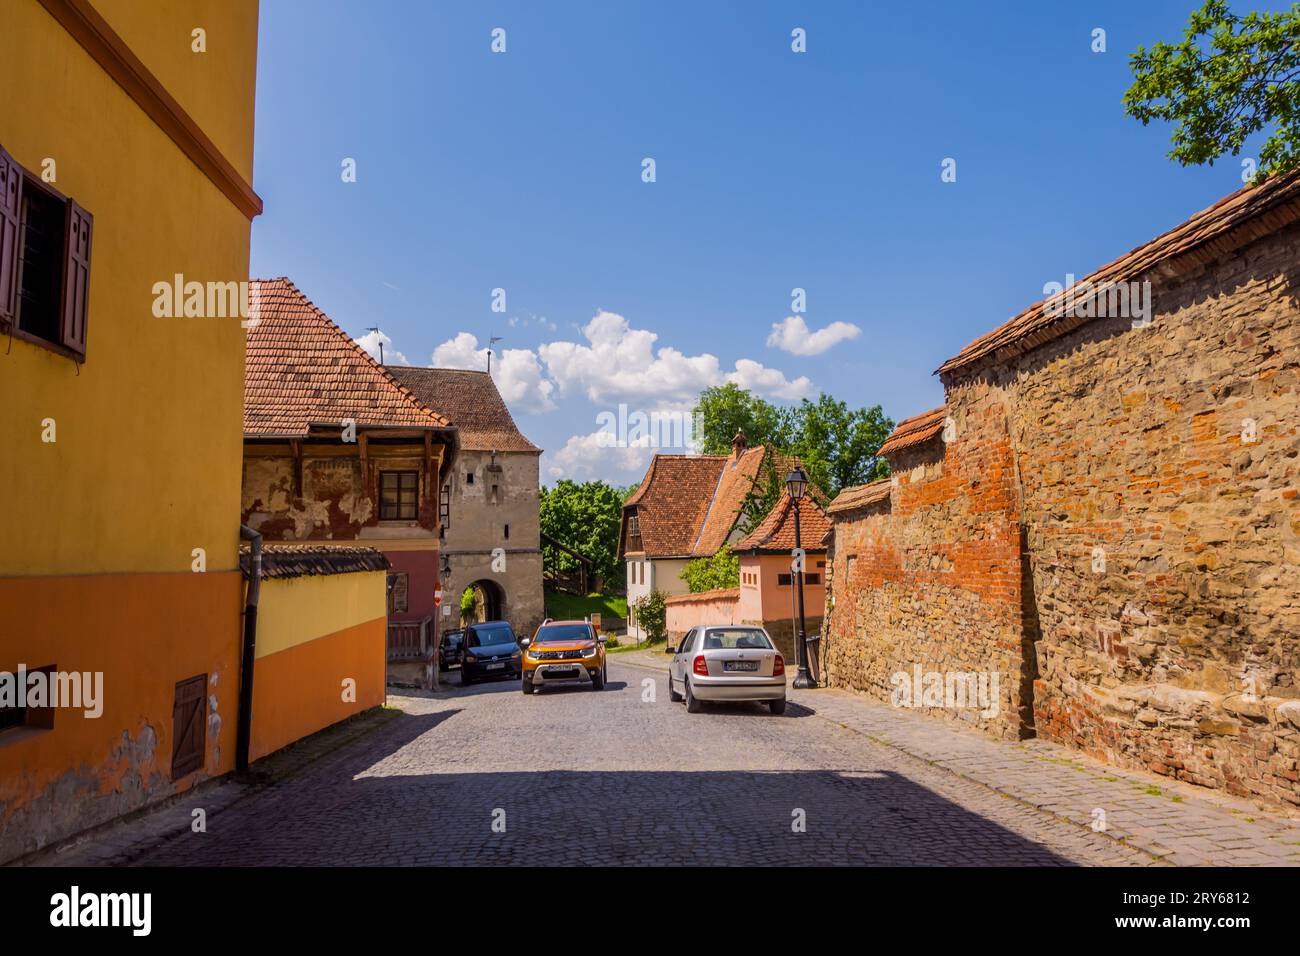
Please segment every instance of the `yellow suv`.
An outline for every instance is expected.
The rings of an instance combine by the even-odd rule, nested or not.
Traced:
[[[520,642],[524,648],[522,680],[522,692],[527,695],[544,686],[572,684],[589,684],[595,690],[603,690],[606,685],[606,651],[603,636],[599,635],[590,621],[582,620],[555,621],[547,619],[541,625],[532,639]]]

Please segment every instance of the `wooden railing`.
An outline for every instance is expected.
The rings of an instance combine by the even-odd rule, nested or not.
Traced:
[[[424,659],[428,649],[428,630],[432,619],[428,617],[420,621],[389,622],[387,632],[387,661],[415,661]]]

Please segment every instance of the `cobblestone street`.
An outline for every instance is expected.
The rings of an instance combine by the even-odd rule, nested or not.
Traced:
[[[792,704],[781,718],[755,705],[716,705],[695,716],[669,701],[660,663],[650,654],[611,655],[609,687],[603,692],[560,688],[525,698],[514,681],[389,698],[404,713],[274,785],[212,808],[204,834],[184,828],[165,842],[112,860],[89,844],[57,862],[128,862],[146,865],[672,864],[1155,865],[1165,862],[1296,862],[1300,827],[1282,819],[1250,820],[1214,802],[1140,792],[1133,776],[1098,772],[1017,745],[988,741],[837,691],[792,692]],[[1072,798],[1108,807],[1111,833],[1096,832],[1066,806]],[[1188,846],[1165,847],[1143,829],[1166,826],[1184,834]],[[1025,787],[1059,791],[1036,804],[1013,786],[996,784],[1013,773]],[[1170,859],[1196,845],[1221,851],[1204,859]],[[947,753],[909,754],[928,739]],[[193,805],[184,802],[173,814],[187,821]],[[969,747],[991,747],[983,764]]]

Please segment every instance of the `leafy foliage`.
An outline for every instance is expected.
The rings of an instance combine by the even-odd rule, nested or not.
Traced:
[[[593,573],[603,576],[608,585],[616,585],[623,580],[621,566],[617,559],[623,500],[631,493],[598,480],[578,483],[564,478],[552,488],[541,487],[539,497],[540,531],[593,561]],[[578,571],[579,562],[569,554],[543,541],[543,550],[547,564],[565,573]]]
[[[1210,0],[1191,14],[1182,43],[1157,42],[1149,48],[1139,47],[1130,59],[1135,81],[1124,97],[1126,112],[1146,125],[1154,118],[1176,123],[1169,157],[1184,165],[1211,164],[1226,153],[1237,156],[1248,138],[1269,125],[1276,127],[1260,149],[1259,174],[1275,175],[1300,166],[1300,125],[1300,7],[1274,13],[1231,14],[1225,0]]]
[[[871,481],[888,475],[888,463],[875,454],[894,427],[894,422],[883,415],[881,407],[850,409],[847,404],[823,393],[815,402],[807,399],[795,406],[784,407],[773,404],[732,383],[702,391],[695,409],[701,451],[706,454],[730,454],[732,439],[738,429],[743,430],[751,446],[765,443],[788,456],[799,457],[810,479],[830,496],[845,487]],[[777,498],[786,476],[769,468],[756,484],[752,508],[747,504],[745,514],[763,516]]]
[[[460,596],[459,603],[460,616],[462,623],[468,623],[474,619],[477,605],[477,596],[473,587],[469,586],[464,589]]]
[[[739,586],[739,557],[731,552],[730,545],[725,545],[713,555],[695,559],[687,563],[679,578],[686,583],[690,592],[695,593],[724,588],[734,588]]]
[[[707,388],[699,396],[694,411],[700,453],[711,455],[730,454],[732,440],[738,430],[742,429],[750,445],[770,444],[780,448],[788,445],[792,437],[790,410],[773,405],[732,382],[724,385]]]
[[[652,642],[662,640],[666,635],[666,612],[665,595],[656,589],[634,602],[628,610],[648,640]]]

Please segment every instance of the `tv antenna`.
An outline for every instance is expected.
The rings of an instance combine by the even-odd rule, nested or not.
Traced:
[[[491,347],[497,342],[502,341],[502,338],[497,336],[490,336],[489,340],[489,344],[487,352],[487,370],[490,375],[491,361],[493,352]]]
[[[379,349],[379,362],[381,366],[385,364],[383,354],[383,343],[379,334],[381,330],[377,327],[369,327],[365,330],[367,331],[376,333],[376,339]]]

